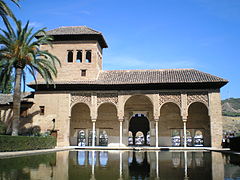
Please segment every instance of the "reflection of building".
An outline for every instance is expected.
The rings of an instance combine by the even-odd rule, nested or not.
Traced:
[[[54,54],[61,60],[62,68],[58,68],[58,76],[55,80],[55,85],[51,85],[47,86],[41,78],[38,78],[39,85],[32,84],[29,86],[35,89],[34,104],[30,111],[34,114],[32,125],[40,125],[42,132],[52,128],[52,118],[56,119],[56,125],[55,127],[58,131],[58,146],[77,145],[100,145],[103,143],[110,145],[128,145],[128,141],[129,129],[132,133],[134,138],[137,132],[143,132],[143,144],[147,144],[147,135],[149,134],[150,146],[172,146],[172,131],[178,131],[179,141],[179,145],[194,145],[189,137],[194,138],[196,131],[201,131],[204,146],[209,146],[220,147],[222,137],[222,121],[220,95],[219,91],[221,87],[225,85],[227,81],[221,78],[193,69],[171,69],[149,70],[126,70],[106,71],[102,70],[102,57],[103,49],[108,47],[104,38],[101,33],[84,26],[78,27],[62,27],[46,32],[54,37],[53,48],[43,45],[41,48]],[[106,134],[107,141],[98,137],[105,137]],[[132,139],[133,144],[135,138]]]

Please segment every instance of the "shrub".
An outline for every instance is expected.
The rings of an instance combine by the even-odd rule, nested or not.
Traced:
[[[0,151],[17,151],[28,150],[47,149],[54,148],[56,145],[56,138],[52,136],[40,137],[18,136],[14,136],[0,135]]]
[[[1,121],[0,122],[0,135],[4,135],[6,132],[7,127],[5,123]]]

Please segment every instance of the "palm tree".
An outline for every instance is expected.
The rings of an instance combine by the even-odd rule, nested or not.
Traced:
[[[12,135],[18,135],[18,129],[20,117],[21,91],[21,83],[23,82],[25,88],[26,73],[30,73],[33,77],[36,83],[36,73],[39,73],[46,82],[47,83],[52,83],[54,78],[57,74],[56,64],[60,65],[59,59],[55,56],[45,51],[40,51],[40,45],[44,44],[47,45],[51,45],[52,38],[45,33],[44,29],[41,29],[33,33],[33,28],[29,28],[29,21],[23,28],[21,21],[14,21],[16,25],[16,29],[13,29],[11,25],[6,23],[6,30],[0,29],[0,45],[2,46],[0,49],[0,83],[1,81],[4,88],[7,84],[13,73],[15,77],[14,80],[13,107]],[[39,33],[44,35],[38,39],[35,39],[35,36]]]
[[[11,10],[7,5],[4,0],[0,0],[0,15],[4,20],[6,17],[7,16],[11,16],[9,17],[15,18],[15,17]],[[18,1],[20,0],[11,0],[12,2],[18,6],[19,6]]]

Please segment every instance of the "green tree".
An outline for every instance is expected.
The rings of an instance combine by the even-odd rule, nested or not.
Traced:
[[[4,19],[6,19],[6,16],[9,16],[15,19],[15,17],[13,13],[4,0],[0,0],[0,16]],[[20,0],[11,0],[11,2],[12,2],[18,6],[19,6],[18,1]]]
[[[29,22],[23,27],[21,21],[14,21],[16,28],[14,29],[9,23],[5,23],[7,30],[0,29],[0,56],[1,66],[2,70],[0,76],[0,83],[1,81],[4,88],[5,88],[12,74],[14,74],[14,81],[13,104],[13,112],[12,131],[12,135],[18,135],[18,131],[20,116],[21,92],[21,84],[22,82],[25,88],[26,78],[26,73],[30,73],[33,77],[36,83],[36,73],[39,73],[46,82],[47,84],[53,82],[53,78],[57,76],[57,70],[56,65],[60,63],[59,59],[55,56],[48,52],[40,50],[40,45],[51,45],[52,38],[46,34],[43,28],[33,33],[33,28],[29,28]],[[44,35],[36,40],[35,36],[40,33]]]

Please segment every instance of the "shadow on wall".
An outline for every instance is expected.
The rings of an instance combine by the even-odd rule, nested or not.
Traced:
[[[20,117],[19,132],[20,135],[40,135],[41,128],[38,126],[32,126],[33,118],[35,116],[41,113],[39,112],[41,111],[35,111],[35,112],[27,114],[24,118],[24,116]],[[2,110],[1,117],[2,121],[6,126],[6,134],[11,134],[12,130],[12,126],[13,114],[12,109],[4,109],[6,110]],[[22,112],[21,113],[22,115]]]

